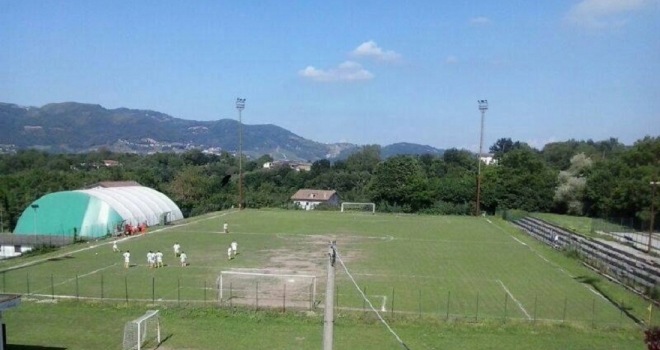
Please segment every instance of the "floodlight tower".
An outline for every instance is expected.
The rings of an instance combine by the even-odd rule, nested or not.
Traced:
[[[483,145],[483,137],[484,123],[485,113],[488,109],[488,100],[478,100],[478,107],[481,113],[480,135],[479,152],[477,157],[478,165],[477,187],[476,206],[476,215],[479,216],[480,214],[480,203],[481,181],[481,160]]]
[[[238,110],[239,124],[239,179],[238,183],[239,191],[239,201],[238,206],[239,210],[243,210],[243,186],[242,182],[243,178],[242,167],[242,160],[243,156],[242,151],[242,111],[245,107],[245,103],[246,99],[244,98],[236,98],[236,109]]]

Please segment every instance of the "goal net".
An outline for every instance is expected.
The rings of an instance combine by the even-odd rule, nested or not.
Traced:
[[[315,304],[317,277],[312,275],[260,273],[256,272],[222,271],[217,280],[218,300],[221,304],[230,306],[237,305],[259,308],[284,308],[313,309]]]
[[[354,212],[371,212],[373,215],[375,212],[375,204],[373,203],[369,203],[347,202],[343,202],[341,205],[341,212],[353,211]]]
[[[135,349],[140,350],[147,346],[155,348],[161,343],[161,333],[159,315],[159,310],[149,310],[141,317],[132,321],[127,322],[124,327],[123,348],[125,350],[131,350]]]

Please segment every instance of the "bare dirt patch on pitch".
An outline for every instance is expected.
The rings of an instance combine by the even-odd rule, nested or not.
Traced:
[[[288,275],[284,278],[270,278],[262,276],[241,277],[245,280],[249,280],[250,287],[241,288],[241,296],[234,295],[232,302],[245,305],[254,305],[258,302],[259,307],[282,307],[285,300],[289,306],[306,308],[310,305],[309,296],[311,292],[309,285],[309,279],[297,278],[295,276],[317,276],[317,283],[316,289],[324,288],[328,254],[329,242],[340,238],[343,245],[365,242],[370,238],[365,238],[353,236],[347,238],[340,235],[287,235],[281,234],[276,237],[287,241],[286,248],[269,249],[261,250],[258,253],[268,257],[267,261],[262,268],[237,268],[231,270],[259,274]],[[358,251],[350,250],[350,254],[342,255],[342,260],[347,263],[356,260]],[[256,284],[258,280],[258,288]]]

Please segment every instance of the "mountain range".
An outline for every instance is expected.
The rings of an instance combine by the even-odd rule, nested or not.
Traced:
[[[47,104],[41,107],[26,107],[8,103],[0,103],[0,151],[11,152],[21,149],[35,148],[55,153],[77,153],[88,152],[104,148],[114,152],[148,153],[161,152],[177,152],[193,149],[200,149],[210,152],[226,151],[232,153],[237,152],[239,143],[239,122],[233,119],[224,119],[213,121],[196,121],[177,118],[155,111],[123,108],[107,109],[99,105],[67,102]],[[242,125],[242,150],[247,156],[256,157],[267,154],[278,160],[314,161],[320,159],[342,159],[359,150],[359,145],[347,143],[325,144],[306,139],[274,124],[252,125]],[[399,154],[442,154],[444,150],[412,143],[397,143],[381,147],[381,157],[387,157]]]

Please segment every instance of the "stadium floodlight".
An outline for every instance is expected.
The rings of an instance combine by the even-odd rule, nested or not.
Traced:
[[[651,203],[650,214],[649,235],[648,240],[647,253],[651,253],[652,247],[652,238],[654,225],[655,209],[654,205],[655,199],[656,186],[660,183],[660,182],[656,181],[651,181],[650,184],[652,187],[652,194]]]
[[[480,203],[481,181],[481,161],[483,145],[483,137],[484,123],[485,113],[488,109],[488,100],[478,100],[478,107],[481,113],[480,135],[479,152],[477,157],[478,165],[477,185],[476,206],[476,210],[475,212],[476,216],[480,216]]]
[[[239,210],[243,209],[243,186],[242,182],[243,178],[242,169],[242,160],[243,156],[242,151],[242,111],[245,107],[245,103],[246,99],[244,98],[236,98],[236,109],[238,110],[239,124],[239,178],[238,182],[239,192],[239,201],[238,206]]]

